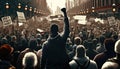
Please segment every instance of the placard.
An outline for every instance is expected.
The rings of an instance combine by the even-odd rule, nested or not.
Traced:
[[[6,16],[1,18],[3,23],[3,26],[8,26],[12,24],[12,21],[10,16]]]

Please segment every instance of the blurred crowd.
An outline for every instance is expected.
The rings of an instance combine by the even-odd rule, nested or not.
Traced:
[[[119,41],[120,35],[119,26],[117,25],[110,26],[109,23],[104,23],[104,24],[97,22],[92,21],[90,25],[83,25],[76,23],[78,22],[72,22],[70,19],[69,21],[69,35],[65,41],[65,50],[68,56],[67,60],[70,67],[70,69],[120,69],[120,39]],[[24,28],[24,26],[22,26],[16,29],[16,27],[11,26],[3,28],[3,26],[0,30],[0,69],[45,69],[44,66],[42,67],[43,64],[46,65],[50,66],[48,62],[47,64],[47,58],[45,62],[42,62],[41,58],[42,59],[44,59],[43,55],[45,55],[43,50],[46,42],[50,40],[48,40],[50,33],[50,29],[52,23],[46,19],[42,20],[44,21],[39,22],[31,20],[27,22],[29,23],[27,28]],[[57,59],[55,59],[60,57],[57,50],[62,50],[61,47],[58,47],[58,49],[54,51],[57,51],[55,52],[51,52],[52,50],[51,48],[50,51],[49,49],[50,53],[55,53],[57,52],[58,54],[54,55],[51,55],[48,57],[53,56],[57,58],[51,60],[50,64],[52,64],[52,61],[56,61],[57,63]],[[67,22],[62,20],[56,23],[59,27],[59,32],[61,32],[66,29],[64,27],[64,22]],[[44,30],[43,32],[37,31],[37,28]],[[59,40],[56,40],[53,45],[54,46],[55,42],[57,42],[59,46]],[[56,47],[53,47],[51,46],[54,50],[54,48],[56,49],[57,45]],[[57,68],[50,68],[53,69],[59,69]],[[63,68],[65,69],[69,69],[69,67],[67,68]],[[48,46],[47,50],[49,48]],[[56,63],[55,66],[57,66]]]

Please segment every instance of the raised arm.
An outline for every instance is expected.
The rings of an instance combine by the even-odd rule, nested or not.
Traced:
[[[62,34],[63,39],[67,40],[68,37],[70,32],[69,27],[69,22],[66,11],[66,8],[62,8],[61,11],[63,12],[64,16],[64,25],[63,32],[63,36]]]

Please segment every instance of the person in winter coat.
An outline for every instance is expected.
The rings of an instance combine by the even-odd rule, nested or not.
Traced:
[[[93,60],[97,63],[99,69],[101,69],[102,66],[106,61],[107,60],[110,58],[112,58],[116,56],[115,51],[114,53],[114,48],[115,42],[113,38],[107,38],[106,40],[105,38],[104,46],[105,44],[106,51],[98,54],[95,56]]]
[[[58,33],[58,25],[55,24],[51,25],[50,30],[50,35],[46,42],[44,43],[43,44],[42,54],[41,65],[41,69],[69,69],[69,58],[67,53],[66,50],[65,45],[66,47],[66,42],[70,32],[69,29],[69,22],[67,17],[66,10],[64,7],[62,10],[64,14],[64,23],[65,21],[64,25],[65,24],[63,33],[61,34]]]
[[[78,45],[76,50],[76,54],[74,58],[70,63],[69,61],[69,64],[71,68],[72,69],[98,69],[97,66],[96,62],[92,60],[91,61],[87,55],[86,57],[86,53],[85,48],[83,45]]]
[[[115,44],[114,50],[116,54],[116,57],[108,59],[103,65],[101,69],[120,69],[120,40],[118,40]]]
[[[37,45],[37,41],[35,39],[31,39],[33,40],[30,40],[28,46],[30,47],[28,48],[27,48],[20,53],[18,57],[17,64],[17,69],[21,69],[25,66],[22,65],[22,60],[25,54],[29,52],[32,52],[36,54],[39,59],[38,60],[38,64],[35,68],[35,69],[39,69],[40,67],[40,57],[38,56],[36,51],[35,50],[35,49]]]

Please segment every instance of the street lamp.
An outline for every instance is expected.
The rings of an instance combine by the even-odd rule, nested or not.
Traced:
[[[82,16],[84,14],[83,10],[82,12]]]
[[[29,8],[30,14],[30,18],[32,14],[32,7]]]
[[[9,9],[9,3],[6,3],[6,7],[5,5],[6,9]]]
[[[80,13],[81,15],[81,10]]]
[[[116,4],[114,2],[112,5],[113,8],[112,9],[114,17],[115,17],[116,7],[115,9]]]
[[[31,12],[32,11],[32,7],[30,7],[29,11]]]
[[[26,4],[25,9],[26,12],[28,8],[28,7]]]
[[[37,9],[36,13],[38,14],[39,11]]]
[[[40,14],[42,12],[39,11],[38,13]]]
[[[113,9],[112,10],[114,13],[116,10],[115,6],[117,5],[114,3],[112,5]]]
[[[27,4],[26,6],[25,4],[25,8],[24,8],[26,16],[28,16],[27,12],[28,8]]]
[[[35,9],[37,8],[34,8],[34,12],[35,14],[37,10]]]
[[[82,12],[85,14],[86,14],[86,11]]]
[[[6,15],[8,15],[8,9],[10,8],[9,3],[6,3],[5,7],[6,9]]]
[[[88,8],[86,12],[87,12],[87,15],[89,13]]]
[[[95,10],[95,7],[92,7],[92,11],[94,14]]]
[[[18,9],[21,9],[21,3],[18,3]]]

